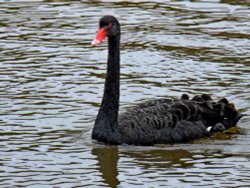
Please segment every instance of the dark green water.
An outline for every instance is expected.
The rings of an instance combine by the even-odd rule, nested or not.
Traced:
[[[178,97],[183,93],[192,94],[210,93],[215,98],[226,97],[235,103],[240,111],[250,114],[250,1],[217,0],[203,1],[132,1],[47,1],[1,1],[0,6],[0,182],[0,188],[19,187],[45,188],[50,187],[190,187],[250,187],[250,118],[246,117],[239,122],[238,127],[225,134],[184,144],[160,145],[149,147],[119,146],[121,147],[104,146],[93,142],[90,138],[92,126],[101,100],[106,69],[107,43],[94,48],[90,44],[96,32],[99,18],[106,14],[112,14],[118,17],[122,25],[121,100],[121,110],[134,103],[147,99],[165,96]]]

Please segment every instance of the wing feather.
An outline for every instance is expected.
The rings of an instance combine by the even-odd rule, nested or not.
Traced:
[[[226,99],[222,99],[216,102],[208,95],[197,95],[190,100],[188,95],[184,95],[179,99],[170,99],[166,98],[149,101],[139,104],[133,107],[128,111],[120,115],[118,120],[120,132],[124,137],[123,139],[131,139],[125,142],[136,144],[142,142],[147,145],[151,143],[160,143],[182,141],[189,140],[209,134],[216,130],[216,126],[221,128],[221,126],[227,128],[234,126],[239,115],[233,104],[229,103]],[[212,127],[211,131],[206,130],[208,127]],[[148,143],[144,141],[148,139]]]

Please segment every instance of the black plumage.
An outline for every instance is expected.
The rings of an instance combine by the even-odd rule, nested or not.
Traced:
[[[235,108],[233,104],[228,102],[228,100],[224,98],[218,101],[212,100],[211,96],[206,94],[194,96],[191,100],[187,94],[183,94],[180,99],[170,99],[166,98],[153,100],[138,104],[130,108],[127,112],[123,113],[118,116],[119,107],[120,67],[120,25],[116,18],[112,16],[104,16],[100,21],[99,28],[104,30],[108,38],[108,55],[107,72],[103,97],[99,112],[96,119],[92,134],[92,138],[98,141],[110,144],[152,145],[158,143],[165,143],[184,142],[205,136],[209,136],[217,132],[226,130],[234,126],[242,116]]]

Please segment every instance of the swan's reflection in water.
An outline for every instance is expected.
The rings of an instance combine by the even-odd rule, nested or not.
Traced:
[[[158,171],[160,168],[163,172],[168,173],[168,169],[171,169],[171,167],[175,167],[184,168],[190,167],[194,164],[191,162],[186,162],[187,159],[192,159],[194,154],[182,149],[170,150],[152,149],[148,150],[144,148],[139,147],[138,151],[133,150],[137,147],[132,150],[121,147],[113,146],[100,146],[92,149],[92,154],[96,156],[98,163],[97,165],[101,174],[103,181],[103,183],[113,188],[118,186],[120,183],[119,178],[121,175],[119,167],[122,166],[122,174],[124,171],[124,169],[132,169],[133,166],[138,167],[139,165],[141,171],[136,172],[139,174],[146,171],[149,173],[153,173],[154,171]],[[123,161],[128,159],[130,161]],[[170,173],[173,174],[172,170]]]
[[[103,146],[103,147],[92,148],[92,154],[96,156],[97,157],[99,169],[103,179],[104,183],[108,185],[113,188],[113,187],[117,187],[120,183],[118,179],[118,172],[117,165],[119,157],[118,156],[118,148],[116,147]]]

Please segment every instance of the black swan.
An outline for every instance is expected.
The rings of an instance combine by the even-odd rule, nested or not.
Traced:
[[[188,95],[183,94],[180,99],[162,99],[154,100],[139,104],[133,107],[128,111],[118,116],[119,106],[120,69],[120,25],[117,19],[113,16],[108,15],[101,18],[99,24],[99,29],[94,40],[92,42],[92,46],[101,43],[107,36],[108,40],[108,54],[107,71],[104,92],[102,102],[94,126],[92,134],[92,139],[108,144],[113,144],[117,145],[121,144],[136,145],[149,145],[165,143],[184,142],[205,136],[209,136],[217,132],[222,132],[234,126],[243,115],[235,109],[234,104],[230,103],[224,98],[218,101],[213,101],[211,97],[207,94],[197,95],[190,99]]]

